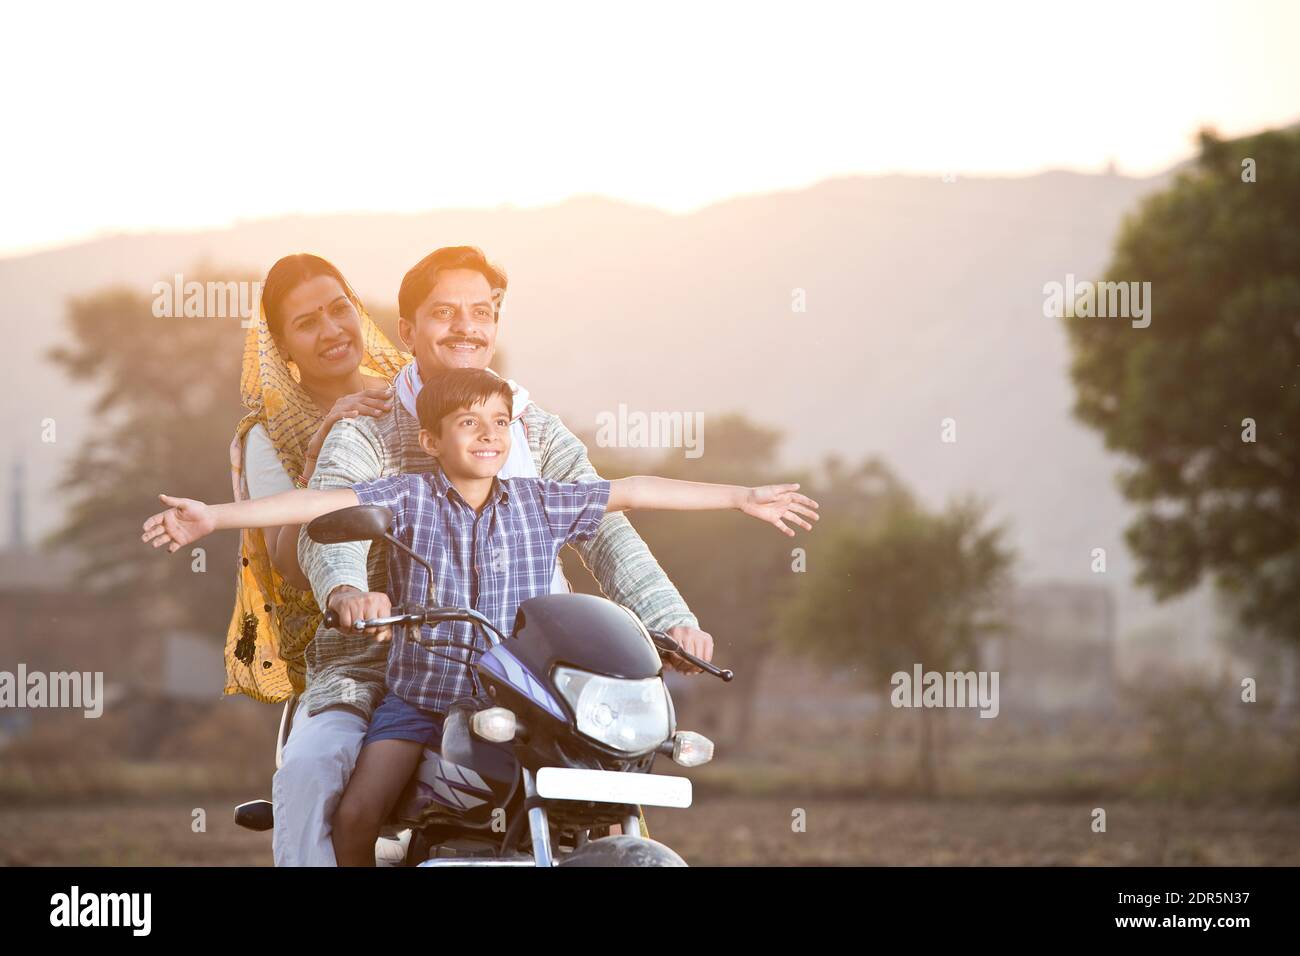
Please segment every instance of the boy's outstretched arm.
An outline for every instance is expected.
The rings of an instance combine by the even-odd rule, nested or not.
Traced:
[[[807,530],[812,530],[809,521],[818,521],[817,502],[797,492],[799,484],[787,484],[753,487],[685,481],[652,476],[634,476],[612,481],[607,512],[637,509],[660,510],[736,510],[772,524],[789,537],[796,533],[783,522],[789,521]]]
[[[306,523],[323,514],[358,504],[356,493],[350,487],[327,490],[297,489],[250,500],[212,505],[196,500],[159,495],[161,502],[169,506],[168,510],[151,516],[143,525],[142,540],[153,544],[155,548],[167,545],[170,553],[215,531],[236,528],[263,528]]]

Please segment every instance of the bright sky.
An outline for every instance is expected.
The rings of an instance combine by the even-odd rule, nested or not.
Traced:
[[[830,176],[887,172],[1022,174],[1055,167],[1097,172],[1113,159],[1124,174],[1153,173],[1190,155],[1195,130],[1208,123],[1228,136],[1300,121],[1300,4],[1269,0],[1228,2],[932,3],[594,3],[447,4],[214,2],[204,3],[7,3],[0,77],[5,145],[0,153],[0,255],[47,247],[106,233],[208,227],[289,213],[545,204],[591,192],[683,212],[736,194],[802,187]]]

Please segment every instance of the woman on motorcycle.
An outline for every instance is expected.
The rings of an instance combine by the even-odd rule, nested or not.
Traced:
[[[235,500],[261,497],[304,485],[315,468],[315,459],[330,428],[341,418],[384,414],[391,406],[391,380],[410,357],[391,343],[368,316],[360,300],[335,266],[318,256],[303,253],[277,260],[265,279],[245,343],[240,394],[248,413],[237,426],[230,453]],[[244,693],[260,701],[277,702],[302,691],[306,681],[303,652],[320,623],[320,612],[297,562],[298,526],[242,531],[235,606],[226,641],[227,694]]]

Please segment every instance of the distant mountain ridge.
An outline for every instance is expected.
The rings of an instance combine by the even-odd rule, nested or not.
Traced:
[[[786,432],[785,462],[810,465],[832,451],[851,461],[878,452],[932,505],[962,490],[984,493],[995,502],[995,514],[1011,521],[1024,579],[1083,579],[1092,547],[1107,547],[1120,605],[1137,601],[1121,534],[1129,515],[1112,482],[1119,462],[1104,452],[1099,438],[1071,419],[1065,331],[1042,314],[1044,282],[1099,275],[1123,216],[1169,179],[1052,172],[1016,178],[845,177],[799,190],[734,198],[683,216],[591,196],[546,207],[286,217],[197,232],[115,236],[0,261],[0,316],[11,362],[2,415],[10,449],[27,461],[32,537],[51,531],[60,514],[49,490],[89,422],[85,392],[68,387],[42,354],[61,337],[64,298],[123,283],[142,290],[204,261],[261,275],[279,255],[310,249],[335,261],[370,305],[392,308],[403,272],[436,245],[479,244],[510,273],[501,338],[510,373],[575,430],[592,431],[599,413],[619,408],[703,412],[707,415],[737,410]],[[60,420],[58,445],[41,446],[38,423],[47,416]],[[957,422],[957,443],[940,442],[940,422],[949,416]],[[807,311],[792,311],[796,290],[803,290]],[[1153,321],[1161,321],[1157,288]]]

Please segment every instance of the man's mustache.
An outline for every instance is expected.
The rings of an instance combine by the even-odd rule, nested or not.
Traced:
[[[454,337],[447,337],[438,341],[438,345],[472,344],[486,347],[486,340],[473,337],[468,337],[456,336]]]

